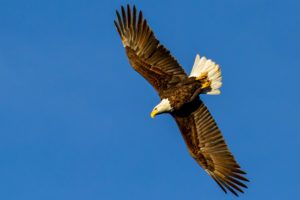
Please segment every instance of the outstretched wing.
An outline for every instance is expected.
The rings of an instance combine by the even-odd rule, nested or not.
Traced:
[[[239,168],[241,167],[237,163],[232,153],[230,152],[218,127],[212,116],[202,101],[198,97],[191,103],[186,105],[179,111],[172,114],[178,125],[191,155],[198,163],[216,182],[223,190],[227,194],[226,188],[234,194],[238,196],[235,190],[239,191],[243,193],[243,191],[240,187],[248,188],[242,181],[249,181],[240,174],[247,174]]]
[[[139,73],[148,81],[149,81],[159,94],[160,94],[165,90],[169,88],[188,77],[183,69],[176,60],[170,53],[155,37],[153,32],[148,25],[146,20],[143,19],[143,15],[141,11],[139,12],[138,21],[137,18],[137,11],[134,5],[132,14],[131,9],[129,5],[127,5],[127,16],[123,5],[121,9],[122,18],[117,10],[116,11],[118,22],[114,21],[116,27],[121,38],[122,42],[127,54],[129,61],[133,68]]]

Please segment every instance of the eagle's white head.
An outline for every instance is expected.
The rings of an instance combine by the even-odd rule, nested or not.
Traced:
[[[174,109],[171,106],[170,102],[166,97],[165,99],[161,99],[163,100],[156,106],[154,108],[151,114],[151,116],[153,119],[155,115],[168,112],[172,111]]]

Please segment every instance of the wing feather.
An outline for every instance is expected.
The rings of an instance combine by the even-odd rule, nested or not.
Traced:
[[[121,14],[116,10],[117,21],[114,21],[117,30],[121,38],[123,45],[125,48],[129,61],[133,68],[145,78],[158,92],[160,95],[164,90],[168,89],[181,81],[188,78],[186,73],[176,60],[170,53],[156,38],[153,32],[150,28],[146,19],[143,19],[143,15],[140,10],[138,17],[135,5],[131,10],[131,7],[127,4],[127,14],[123,5],[121,8]]]
[[[180,110],[172,114],[176,121],[180,129],[189,151],[192,156],[198,163],[214,180],[221,188],[225,193],[227,189],[235,195],[238,196],[237,191],[244,193],[241,187],[246,188],[248,187],[240,181],[250,181],[242,175],[247,174],[241,170],[233,155],[229,150],[225,141],[217,125],[209,111],[200,98],[196,98],[194,101],[186,105]]]

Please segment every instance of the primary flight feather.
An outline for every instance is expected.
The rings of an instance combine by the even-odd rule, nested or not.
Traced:
[[[196,57],[192,71],[189,77],[176,60],[170,53],[156,38],[153,32],[148,25],[147,20],[143,19],[143,15],[141,10],[138,15],[135,5],[131,12],[131,7],[127,4],[127,13],[122,5],[121,10],[121,14],[116,10],[117,20],[114,22],[121,39],[131,66],[149,82],[156,90],[162,101],[152,110],[151,117],[164,113],[170,113],[174,118],[181,132],[190,154],[205,171],[212,177],[225,193],[227,193],[227,189],[237,196],[237,191],[244,193],[241,187],[248,188],[242,181],[249,181],[244,176],[245,172],[241,170],[234,157],[229,150],[217,125],[204,103],[199,99],[199,94],[220,94],[220,88],[222,84],[222,80],[221,71],[218,65],[214,62],[198,55]]]

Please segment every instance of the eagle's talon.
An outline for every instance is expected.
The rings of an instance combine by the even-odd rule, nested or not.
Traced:
[[[197,80],[203,80],[207,79],[208,75],[208,73],[206,72],[200,75],[200,76],[195,79]]]
[[[204,82],[204,83],[201,87],[201,89],[204,89],[210,87],[211,83],[211,81],[208,81]]]

